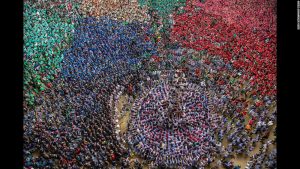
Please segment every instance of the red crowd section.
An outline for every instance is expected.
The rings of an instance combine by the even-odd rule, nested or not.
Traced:
[[[243,73],[242,79],[251,81],[250,83],[260,95],[276,95],[276,5],[276,0],[265,0],[232,0],[228,1],[216,0],[207,0],[203,3],[198,0],[187,0],[184,10],[186,12],[179,14],[174,14],[174,25],[171,31],[171,42],[179,42],[182,46],[199,50],[207,50],[209,54],[221,56],[225,62],[231,62],[236,69],[241,69]]]

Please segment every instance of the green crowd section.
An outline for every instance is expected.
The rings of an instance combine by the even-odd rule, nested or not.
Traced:
[[[55,11],[55,8],[49,9],[40,9],[32,7],[30,4],[24,3],[24,25],[23,29],[24,33],[24,72],[23,70],[24,76],[24,96],[25,106],[32,107],[34,104],[35,96],[46,89],[46,88],[51,86],[51,82],[57,74],[60,68],[60,64],[63,59],[63,51],[68,45],[72,39],[72,33],[75,27],[71,20],[70,16],[64,16],[59,13]],[[59,6],[55,6],[58,8],[63,8],[64,4]]]
[[[177,13],[181,13],[184,11],[179,8],[186,5],[186,0],[140,0],[138,1],[140,6],[148,6],[150,10],[157,12],[158,15],[162,20],[164,26],[161,31],[162,32],[166,32],[167,30],[167,25],[168,27],[171,23],[169,21],[169,15],[176,11]],[[156,24],[152,25],[156,28],[157,26]]]
[[[168,16],[170,14],[177,8],[182,7],[180,6],[185,6],[186,2],[186,0],[140,0],[138,1],[141,6],[147,5],[149,8],[154,9],[158,12],[159,16],[163,18]]]

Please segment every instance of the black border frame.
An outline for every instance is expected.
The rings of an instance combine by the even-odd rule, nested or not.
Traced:
[[[291,75],[296,72],[297,67],[295,59],[300,56],[300,47],[299,38],[300,30],[297,30],[297,0],[277,0],[277,72],[277,86],[278,90],[277,97],[278,113],[277,128],[278,168],[290,168],[292,164],[297,164],[297,154],[291,153],[293,152],[298,153],[297,148],[299,148],[299,140],[297,143],[297,133],[300,133],[296,129],[298,125],[297,110],[292,108],[292,106],[297,106],[296,101],[299,101],[299,95],[296,95],[297,90],[292,90],[292,83],[298,87],[300,86],[296,81],[300,76],[296,74]],[[7,153],[1,153],[6,157],[5,162],[9,168],[23,168],[23,107],[23,79],[23,7],[23,0],[18,0],[12,5],[3,5],[4,8],[8,8],[2,16],[4,18],[9,20],[2,22],[1,26],[7,28],[12,33],[2,33],[8,36],[9,44],[5,49],[8,52],[1,56],[6,59],[12,59],[12,62],[2,62],[2,65],[8,66],[10,70],[6,69],[2,72],[7,75],[3,82],[13,89],[1,88],[9,93],[4,99],[4,100],[9,102],[4,104],[9,108],[5,111],[1,111],[2,114],[10,116],[2,119],[6,123],[2,128],[7,132],[2,135],[1,140],[7,140],[6,138],[13,138],[15,142],[8,140],[7,143],[2,144],[3,147],[8,148]],[[291,97],[292,93],[297,96],[298,100]],[[16,7],[15,10],[11,10],[11,6]],[[12,25],[15,29],[10,29]],[[15,85],[10,85],[12,81]],[[7,41],[5,40],[5,44],[7,45]],[[12,152],[14,155],[10,156]],[[6,129],[12,129],[11,131]]]

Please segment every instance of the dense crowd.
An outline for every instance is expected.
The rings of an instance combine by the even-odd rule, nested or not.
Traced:
[[[174,81],[170,72],[156,83],[151,83],[154,88],[145,88],[144,97],[136,100],[131,109],[131,119],[128,133],[129,143],[134,149],[137,152],[144,157],[156,161],[155,165],[171,167],[175,164],[180,165],[186,164],[204,166],[214,161],[216,157],[226,159],[230,159],[237,155],[245,155],[250,156],[255,147],[260,140],[267,139],[270,134],[272,126],[276,120],[276,111],[271,109],[275,102],[274,97],[265,97],[262,103],[245,103],[245,98],[251,88],[242,88],[242,81],[234,82],[238,79],[225,78],[221,77],[227,74],[232,77],[233,75],[238,73],[233,70],[227,69],[231,65],[224,63],[216,57],[208,57],[208,63],[201,63],[201,72],[211,71],[211,78],[202,78],[195,79],[194,65],[190,64],[185,65],[190,68],[187,73],[189,75],[186,81],[181,81],[183,90],[195,89],[189,94],[182,94],[177,98],[183,98],[184,102],[181,112],[187,111],[196,112],[191,120],[183,115],[167,116],[168,108],[176,106],[177,101],[173,102],[171,97],[172,89],[166,84],[165,80],[168,79],[168,85],[178,85],[178,81]],[[197,147],[191,158],[182,152],[189,152],[182,150],[180,144],[186,144],[185,140],[194,143],[189,145],[197,145],[197,139],[193,140],[193,134],[197,133],[197,129],[205,132],[205,128],[198,117],[210,110],[221,113],[211,119],[206,117],[209,122],[207,126],[213,126],[210,131],[210,134],[203,137],[211,141],[206,145],[209,150],[205,155],[205,151],[197,151],[200,146]],[[206,104],[199,104],[200,98],[196,99],[199,95],[195,94],[206,90],[205,95],[209,98]],[[187,120],[192,127],[185,129],[182,136],[179,120],[181,122]],[[204,158],[200,161],[204,164],[194,164],[202,153]],[[220,146],[224,139],[228,140],[228,146],[225,148]],[[193,126],[194,122],[201,126],[198,128]],[[205,140],[200,140],[198,144],[205,144]],[[220,163],[226,166],[231,162],[227,162]],[[234,90],[246,90],[242,92],[237,92]],[[178,152],[179,156],[171,157]],[[180,91],[180,86],[175,90],[174,91]],[[176,109],[171,109],[171,112],[176,112]],[[257,96],[253,96],[253,100],[257,99]],[[214,82],[217,78],[220,82]],[[213,125],[213,121],[219,125]],[[164,73],[160,73],[161,78],[162,77]],[[199,133],[195,135],[201,137]],[[181,136],[185,138],[182,141]],[[256,113],[260,110],[260,114]],[[205,156],[209,153],[209,157]],[[184,52],[184,50],[178,53]]]
[[[200,93],[196,92],[197,86],[192,84],[181,87],[186,88],[181,94],[176,93],[180,90],[180,85],[174,86],[168,86],[170,84],[162,83],[150,91],[145,99],[139,100],[142,103],[137,103],[131,108],[134,110],[140,107],[138,114],[132,114],[131,117],[132,121],[130,122],[136,130],[132,131],[132,135],[129,144],[134,145],[137,152],[141,152],[145,154],[144,156],[152,156],[151,159],[157,159],[158,164],[166,163],[170,165],[180,163],[180,161],[175,161],[178,157],[182,157],[186,159],[183,163],[186,165],[191,163],[199,158],[200,154],[204,154],[208,151],[204,148],[200,148],[199,145],[202,146],[202,143],[211,133],[208,128],[210,125],[210,120],[208,116],[207,108],[205,108],[206,100]],[[190,152],[199,157],[197,158],[191,156]]]
[[[244,0],[229,1],[225,2],[221,0],[209,0],[206,2],[200,2],[196,0],[187,0],[186,5],[183,9],[187,12],[174,15],[174,26],[170,34],[171,42],[176,42],[185,47],[194,49],[199,51],[206,50],[212,55],[217,55],[222,57],[226,62],[230,62],[235,69],[239,69],[244,70],[243,79],[249,81],[249,85],[255,87],[255,91],[262,95],[276,95],[276,5],[276,0],[266,1],[254,0],[249,2]]]
[[[112,124],[113,116],[107,101],[114,87],[117,82],[110,83],[105,83],[105,87],[100,85],[104,83],[101,78],[96,76],[88,81],[64,81],[64,79],[57,79],[54,84],[57,88],[51,90],[47,90],[42,96],[37,99],[38,106],[35,112],[29,112],[25,114],[24,123],[24,141],[25,163],[25,167],[50,168],[79,168],[83,166],[88,167],[98,167],[102,168],[109,165],[111,162],[115,162],[126,153],[126,148],[121,146],[116,139],[114,122]],[[125,77],[120,77],[125,83],[133,77],[129,75]],[[34,153],[39,153],[39,157],[34,157]]]
[[[276,141],[272,136],[276,136],[276,116],[275,53],[274,16],[272,3],[263,2],[264,9],[259,8],[255,2],[246,7],[260,10],[258,17],[238,17],[232,14],[244,15],[240,8],[242,0],[237,3],[214,0],[203,1],[185,0],[176,1],[166,0],[153,0],[133,2],[95,1],[85,0],[84,2],[56,0],[54,1],[29,1],[25,3],[24,16],[24,64],[25,68],[24,91],[24,164],[25,168],[70,168],[75,169],[84,168],[141,168],[145,166],[152,168],[203,168],[209,166],[213,168],[223,167],[233,169],[241,168],[234,159],[245,156],[249,159],[246,168],[276,168]],[[120,128],[120,121],[129,111],[129,119],[125,130]],[[128,99],[119,110],[118,106],[123,95]],[[220,11],[220,4],[224,5],[225,14]],[[261,19],[265,13],[272,19]],[[231,10],[226,9],[228,5],[236,6]],[[245,13],[253,16],[253,9]],[[240,25],[235,23],[244,18]],[[243,30],[248,23],[249,28]]]
[[[116,72],[125,74],[129,71],[137,68],[136,66],[141,63],[142,58],[141,55],[146,54],[153,55],[157,53],[154,45],[151,41],[147,41],[143,38],[152,32],[147,25],[136,23],[125,24],[119,21],[115,21],[104,17],[98,21],[94,18],[86,18],[80,21],[79,24],[74,34],[74,40],[71,48],[65,51],[64,60],[62,64],[62,74],[65,78],[78,79],[89,79],[97,74],[103,73],[105,75],[101,78],[107,77],[106,79],[110,78],[108,74]],[[148,31],[144,33],[143,28]],[[120,71],[115,69],[123,69]]]
[[[55,8],[48,10],[36,8],[26,3],[24,5],[24,75],[24,90],[25,104],[26,108],[32,108],[34,105],[36,95],[43,91],[51,86],[51,82],[56,78],[59,70],[61,66],[60,64],[63,59],[63,51],[68,45],[72,39],[71,35],[75,28],[74,23],[71,19],[67,20],[66,17],[60,18],[58,13],[53,11]]]
[[[112,114],[107,101],[112,93],[114,88],[119,84],[127,86],[129,82],[133,83],[140,58],[136,58],[147,50],[150,54],[153,49],[150,42],[145,42],[139,29],[140,27],[135,24],[131,24],[123,25],[123,23],[106,19],[99,21],[91,18],[87,18],[81,22],[79,27],[75,30],[74,41],[70,49],[65,51],[61,71],[58,78],[53,81],[52,88],[46,90],[38,97],[35,100],[36,109],[25,114],[24,125],[25,130],[24,135],[25,142],[24,149],[26,155],[25,162],[25,167],[72,168],[78,168],[82,166],[91,167],[103,167],[120,159],[121,154],[124,155],[125,148],[120,146],[116,138]],[[37,152],[38,157],[33,156]],[[96,42],[100,45],[95,46]],[[130,48],[126,48],[129,44]]]
[[[237,112],[245,109],[243,99],[239,98],[241,94],[231,89],[243,81],[230,82],[230,78],[220,76],[226,74],[231,76],[237,72],[226,68],[221,72],[222,67],[231,67],[215,57],[207,57],[208,61],[199,65],[202,78],[196,79],[194,70],[197,64],[185,64],[189,69],[186,73],[186,78],[174,78],[177,72],[167,71],[157,71],[147,74],[148,71],[130,72],[125,76],[121,73],[115,72],[110,75],[111,81],[101,78],[101,74],[96,74],[87,80],[73,80],[63,76],[57,79],[53,85],[58,87],[46,91],[41,97],[37,99],[38,107],[35,112],[30,112],[25,115],[25,153],[27,157],[25,161],[25,166],[41,167],[46,166],[52,167],[61,166],[76,168],[82,166],[107,166],[111,164],[128,165],[128,158],[131,151],[143,156],[150,161],[154,160],[153,166],[162,166],[171,167],[175,165],[190,166],[204,166],[214,162],[218,157],[224,160],[219,164],[230,167],[232,164],[227,160],[236,155],[245,154],[249,156],[259,141],[268,138],[271,128],[276,120],[276,112],[270,112],[270,106],[275,103],[273,97],[265,97],[262,104],[251,103],[247,112]],[[122,144],[116,130],[114,114],[107,100],[114,100],[115,104],[123,92],[118,92],[118,97],[110,98],[119,85],[126,93],[144,93],[147,97],[143,99],[137,99],[132,108],[130,127],[127,134],[128,142],[134,149],[130,151]],[[174,53],[174,67],[177,63],[179,54],[186,53],[183,48]],[[276,165],[271,157],[264,163],[255,165]],[[225,139],[229,140],[228,146],[224,148],[221,143]],[[35,151],[40,151],[40,155],[37,159],[33,155]],[[223,112],[214,117],[208,112]],[[129,84],[136,84],[132,91],[128,90]],[[135,116],[135,111],[139,111],[139,120]],[[250,116],[250,120],[246,123],[246,116]],[[141,102],[141,110],[136,102]],[[212,72],[208,78],[206,72]],[[175,99],[184,98],[181,102]],[[214,82],[217,78],[221,83]],[[187,56],[192,56],[193,50]],[[254,101],[259,96],[253,96]],[[205,134],[205,124],[208,128]],[[206,117],[211,116],[213,121]],[[97,151],[102,153],[92,154]],[[204,61],[207,56],[203,56]],[[168,79],[168,84],[164,81]]]

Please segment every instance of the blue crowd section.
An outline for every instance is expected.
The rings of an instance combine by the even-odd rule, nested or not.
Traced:
[[[136,69],[137,63],[138,65],[145,56],[157,55],[156,45],[150,41],[146,41],[146,37],[152,35],[150,25],[147,25],[135,22],[131,23],[126,23],[119,21],[111,20],[105,17],[98,20],[94,18],[86,18],[80,21],[78,26],[74,33],[74,40],[71,48],[70,48],[64,52],[64,59],[62,65],[62,69],[61,73],[64,78],[69,78],[78,80],[80,79],[87,80],[94,76],[103,72],[109,72],[120,75],[130,70]]]

